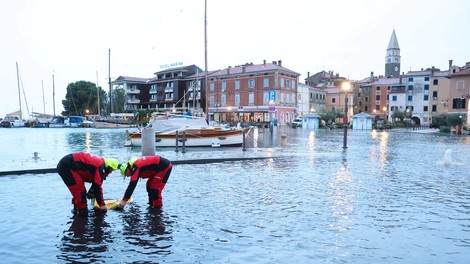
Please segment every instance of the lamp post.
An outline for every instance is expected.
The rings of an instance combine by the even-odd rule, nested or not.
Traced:
[[[347,139],[348,121],[348,106],[347,108],[348,99],[347,95],[350,88],[350,84],[349,81],[346,81],[342,83],[342,88],[345,93],[345,108],[343,120],[344,137],[343,140],[343,149],[346,149],[347,147]]]

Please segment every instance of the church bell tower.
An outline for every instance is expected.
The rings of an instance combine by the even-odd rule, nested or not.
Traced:
[[[396,36],[395,31],[396,30],[393,30],[389,43],[386,54],[385,61],[385,77],[398,77],[400,74],[400,65],[401,61],[400,50]]]

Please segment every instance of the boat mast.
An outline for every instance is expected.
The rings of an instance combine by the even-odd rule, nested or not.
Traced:
[[[22,111],[21,102],[21,97],[20,84],[19,73],[18,62],[16,62],[17,78],[18,93],[19,101],[20,114],[20,118],[22,118],[22,113],[21,109]]]
[[[209,122],[208,103],[209,105],[208,98],[208,71],[207,52],[207,0],[205,0],[205,4],[204,23],[204,37],[205,57],[205,106],[206,118],[207,122]]]
[[[113,113],[113,101],[111,81],[110,72],[110,48],[108,51],[108,74],[109,90],[109,96],[110,108],[110,112],[109,114]]]
[[[53,86],[53,113],[54,117],[56,115],[55,108],[55,84],[54,77],[54,73],[52,74]]]
[[[98,118],[100,115],[100,96],[99,92],[98,79],[98,71],[96,71],[96,77],[97,83],[96,81],[97,97],[97,104],[98,110],[97,114],[98,112]]]
[[[42,85],[42,89],[43,101],[43,113],[46,114],[45,108],[45,104],[44,89],[43,80],[41,81]]]

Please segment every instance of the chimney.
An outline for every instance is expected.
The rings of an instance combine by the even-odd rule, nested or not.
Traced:
[[[373,70],[370,74],[370,82],[373,82],[374,80],[374,74]]]
[[[277,65],[277,62],[275,61],[271,62],[275,65]]]
[[[307,78],[311,77],[310,76],[310,72],[307,72]]]
[[[282,66],[282,60],[278,60],[278,65],[281,66]]]
[[[453,60],[449,60],[449,70],[452,68]]]
[[[246,69],[246,66],[242,66],[242,73],[245,73]]]
[[[266,60],[263,60],[263,64],[266,64]]]
[[[230,74],[230,65],[227,69],[227,74]]]

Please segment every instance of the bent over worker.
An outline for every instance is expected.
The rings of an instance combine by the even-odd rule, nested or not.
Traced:
[[[130,181],[123,198],[120,202],[117,208],[121,209],[125,206],[132,195],[138,182],[139,178],[147,179],[146,188],[148,193],[149,205],[152,207],[158,207],[162,206],[162,191],[166,184],[171,173],[172,168],[172,164],[168,159],[158,156],[146,156],[139,158],[133,157],[126,163],[120,165],[120,170],[123,177],[130,176]]]
[[[72,195],[72,204],[75,206],[73,212],[81,216],[85,216],[88,214],[87,203],[87,194],[84,182],[91,182],[90,192],[93,192],[100,211],[107,211],[104,199],[102,185],[108,174],[117,169],[119,164],[117,160],[112,158],[103,158],[84,152],[79,152],[66,155],[59,162],[57,166],[57,171],[68,188]]]

